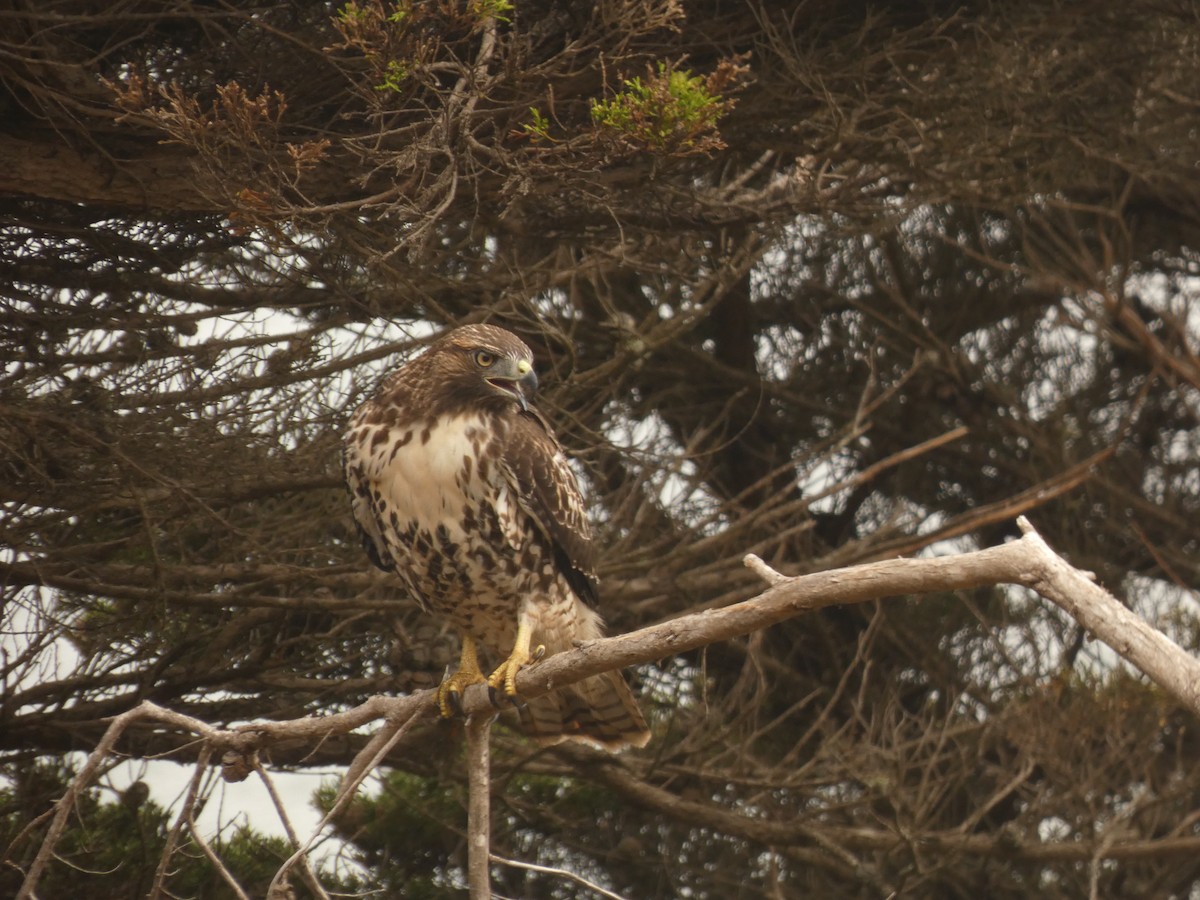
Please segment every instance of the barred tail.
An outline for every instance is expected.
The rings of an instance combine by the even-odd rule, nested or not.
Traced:
[[[644,747],[650,739],[650,731],[634,696],[620,673],[614,671],[600,674],[528,701],[521,717],[526,732],[539,743],[552,744],[567,740],[575,740],[613,751],[631,747]]]

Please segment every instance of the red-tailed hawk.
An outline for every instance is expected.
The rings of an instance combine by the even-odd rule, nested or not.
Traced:
[[[356,411],[344,438],[343,463],[356,521],[373,563],[398,575],[425,610],[450,618],[463,635],[459,669],[439,686],[438,699],[443,715],[450,716],[466,686],[483,681],[518,704],[526,730],[544,744],[572,738],[612,749],[645,745],[651,735],[635,700],[619,672],[604,673],[523,703],[516,697],[515,678],[521,666],[600,635],[592,538],[579,487],[548,424],[528,402],[537,384],[529,348],[513,334],[495,326],[473,325],[451,330],[385,380],[376,394]],[[476,642],[504,660],[485,680],[477,661]]]

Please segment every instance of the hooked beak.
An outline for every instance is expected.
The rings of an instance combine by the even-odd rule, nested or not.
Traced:
[[[510,395],[517,401],[523,411],[528,411],[529,407],[528,403],[537,390],[538,382],[537,376],[530,363],[523,359],[519,360],[505,359],[500,361],[486,379],[492,385]]]

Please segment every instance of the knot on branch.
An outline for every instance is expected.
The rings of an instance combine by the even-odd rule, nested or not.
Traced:
[[[245,781],[259,766],[260,733],[256,732],[234,733],[221,743],[226,747],[221,757],[222,779],[230,784]]]

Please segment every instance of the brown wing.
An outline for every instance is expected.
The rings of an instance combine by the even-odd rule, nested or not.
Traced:
[[[362,545],[371,561],[385,571],[396,572],[396,560],[392,557],[371,504],[372,475],[378,475],[378,456],[373,462],[371,451],[366,442],[371,438],[373,431],[367,423],[379,419],[379,410],[376,401],[369,400],[356,410],[342,439],[342,476],[350,495],[350,506]]]
[[[501,461],[506,477],[521,505],[553,547],[556,564],[578,597],[590,606],[595,606],[598,598],[595,570],[595,551],[583,497],[559,444],[540,415],[532,410],[516,416]]]
[[[344,481],[351,498],[352,513],[360,540],[372,563],[379,568],[391,572],[395,571],[395,563],[379,530],[379,524],[370,504],[370,487],[362,460],[348,442],[342,449],[342,461]]]

